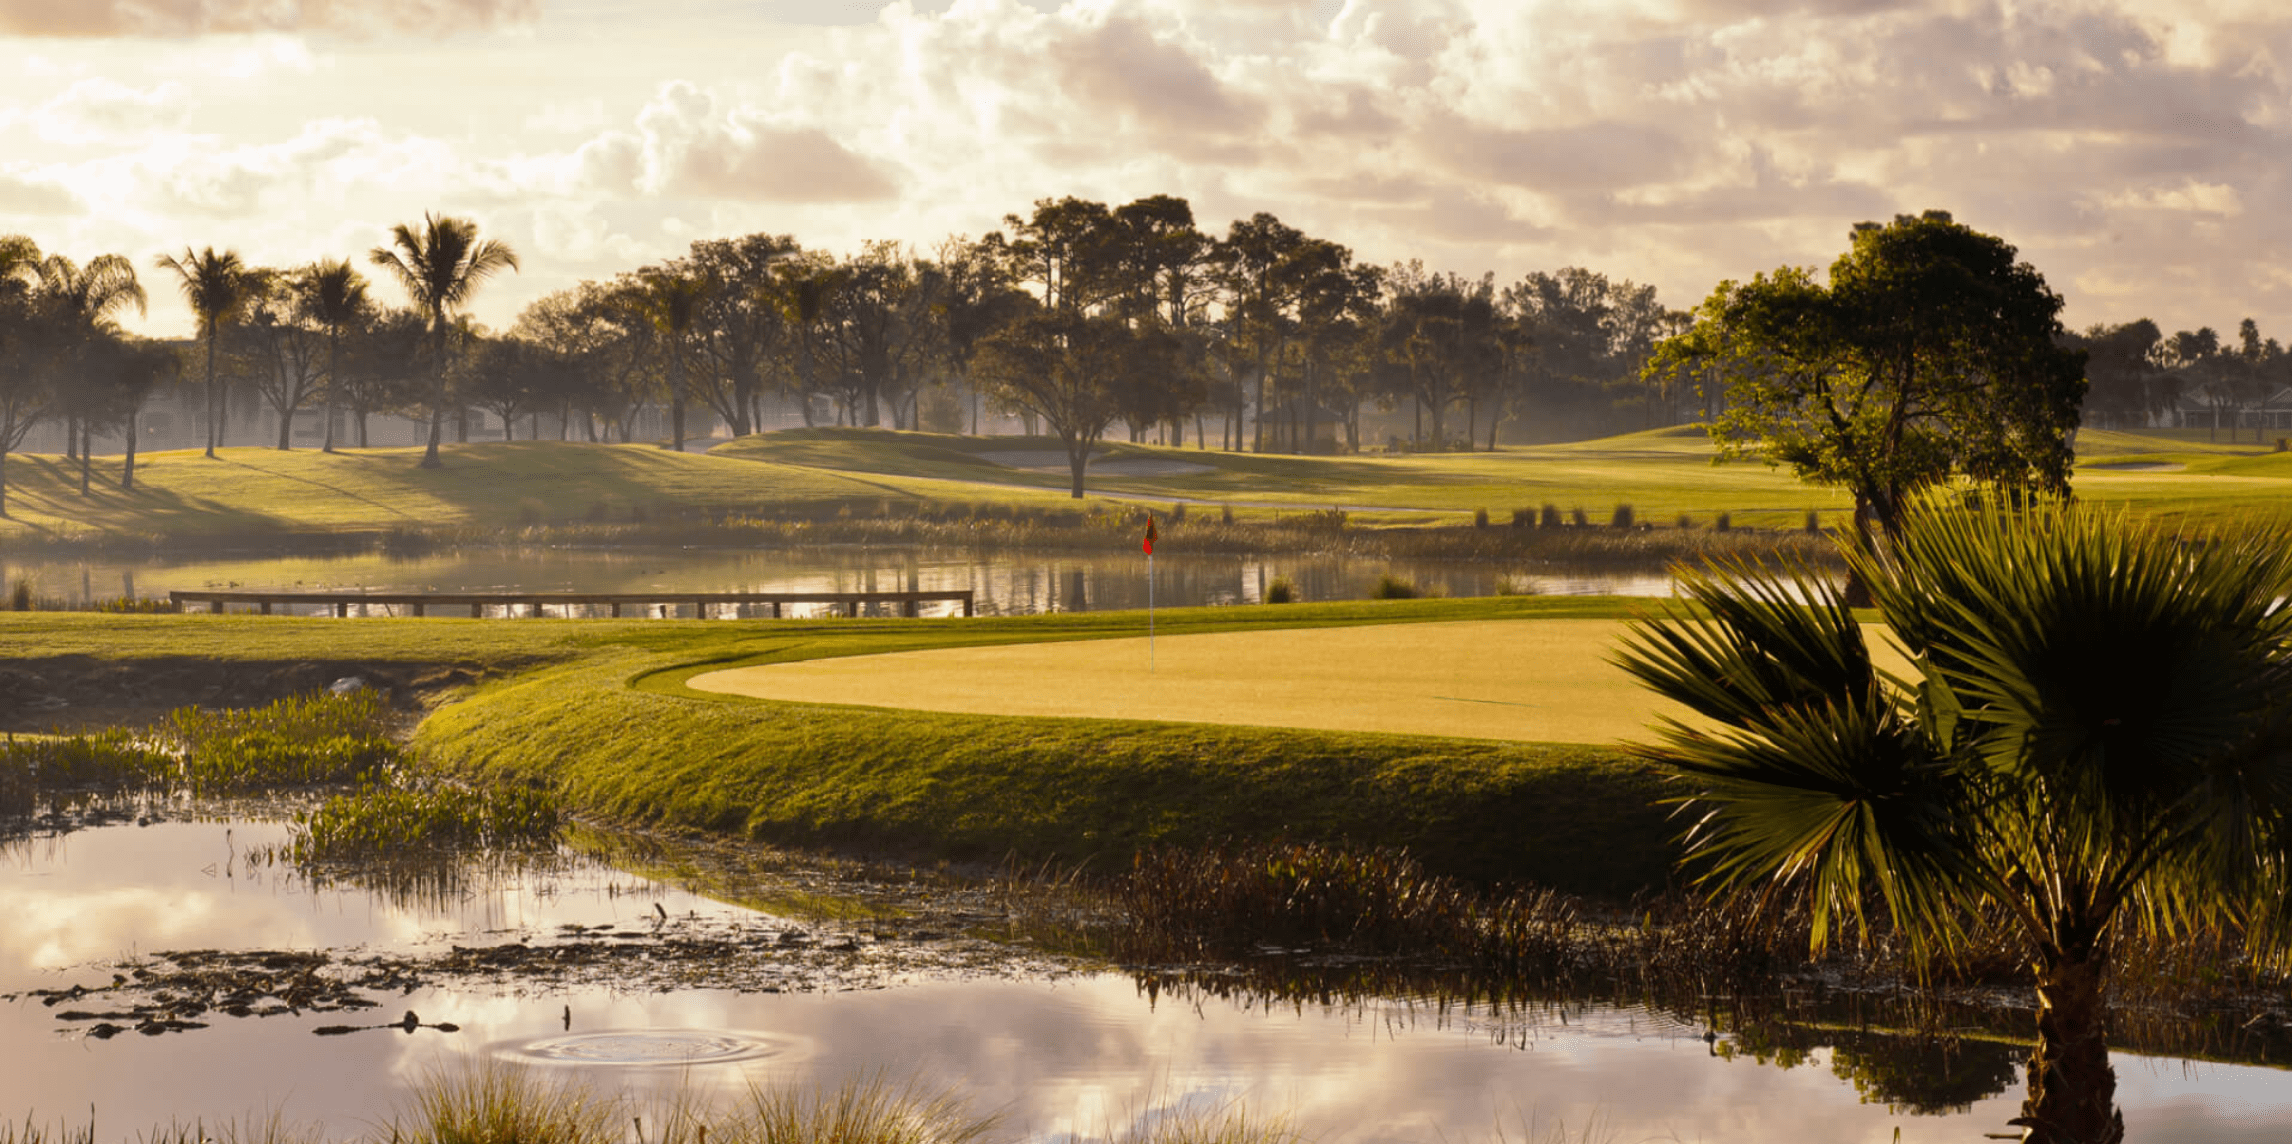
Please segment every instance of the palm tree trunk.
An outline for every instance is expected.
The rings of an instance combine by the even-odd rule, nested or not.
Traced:
[[[2124,1123],[2114,1104],[2115,1076],[2107,1058],[2106,960],[2098,952],[2083,955],[2049,954],[2040,967],[2037,986],[2039,1039],[2027,1065],[2028,1093],[2021,1117],[2012,1122],[2026,1128],[2025,1144],[2122,1144]]]
[[[208,410],[207,423],[207,442],[205,456],[211,459],[215,457],[220,427],[219,394],[215,376],[216,335],[211,327],[207,340],[206,371],[206,393]]]
[[[138,437],[137,414],[130,414],[125,425],[125,449],[121,488],[126,491],[132,491],[134,487],[134,476]]]
[[[324,413],[325,423],[322,452],[331,453],[335,450],[335,429],[336,403],[335,388],[339,374],[339,331],[337,326],[330,325],[328,379]]]
[[[435,357],[433,362],[436,373],[433,390],[432,410],[424,458],[419,465],[422,469],[443,467],[439,455],[446,397],[446,335],[442,312],[435,312],[433,316],[434,330],[433,338]]]
[[[85,421],[81,421],[78,430],[78,457],[80,465],[80,496],[89,496],[91,460],[89,455],[92,447],[92,432]]]

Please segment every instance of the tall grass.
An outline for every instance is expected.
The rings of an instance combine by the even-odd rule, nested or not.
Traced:
[[[448,849],[514,850],[553,847],[564,818],[553,793],[529,787],[505,786],[475,789],[428,780],[368,779],[352,792],[333,796],[297,820],[290,854],[298,862],[407,857],[409,851]]]
[[[378,693],[362,690],[340,695],[323,693],[280,699],[262,707],[242,709],[179,708],[167,715],[156,730],[156,740],[180,755],[179,784],[197,796],[351,782],[401,762],[401,752],[388,735],[388,711]]]

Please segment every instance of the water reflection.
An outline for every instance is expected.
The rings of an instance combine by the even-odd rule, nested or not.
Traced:
[[[810,548],[801,551],[661,548],[573,549],[468,549],[401,560],[377,554],[270,559],[10,562],[0,566],[0,582],[30,579],[36,596],[80,604],[127,595],[162,597],[169,591],[203,589],[402,592],[567,591],[630,593],[649,591],[774,592],[972,589],[981,615],[1144,608],[1148,603],[1147,564],[1144,557],[1015,552],[988,556],[908,549]],[[1259,603],[1273,580],[1286,577],[1305,601],[1367,598],[1381,577],[1391,574],[1411,581],[1426,593],[1466,597],[1521,591],[1548,594],[1669,595],[1672,583],[1660,567],[1638,571],[1578,570],[1455,561],[1393,561],[1310,555],[1249,557],[1164,555],[1154,558],[1154,602],[1160,606]],[[796,605],[790,615],[818,614],[824,605]]]
[[[612,981],[538,985],[529,980],[413,988],[374,1016],[382,1032],[316,1038],[337,1013],[222,1021],[188,1034],[95,1041],[59,1032],[53,1010],[29,998],[0,1006],[0,1116],[70,1117],[95,1104],[107,1138],[157,1123],[277,1113],[346,1138],[385,1120],[424,1074],[501,1054],[585,1059],[580,1072],[609,1089],[645,1094],[676,1087],[735,1097],[751,1082],[842,1083],[881,1074],[960,1088],[1018,1133],[1038,1139],[1100,1139],[1161,1108],[1233,1100],[1289,1115],[1310,1138],[1334,1143],[1522,1138],[1528,1125],[1603,1123],[1616,1141],[1671,1140],[1961,1141],[2001,1129],[2019,1107],[2010,1085],[2018,1047],[1969,1035],[1943,1045],[1884,1032],[1875,1010],[1829,1009],[1766,1027],[1741,1022],[1706,1044],[1707,1016],[1692,1003],[1665,1007],[1618,998],[1539,1001],[1444,991],[1379,998],[1365,972],[1317,989],[1258,990],[1232,975],[1204,972],[1198,980],[1091,973],[937,977],[868,992],[739,992]],[[90,963],[191,944],[360,952],[379,946],[536,945],[567,924],[642,930],[664,915],[715,911],[729,926],[757,929],[762,916],[606,868],[476,886],[462,902],[391,901],[346,887],[313,888],[233,859],[285,835],[282,825],[240,822],[104,826],[14,847],[0,872],[0,991],[102,978]],[[2280,1138],[2292,1124],[2292,1089],[2277,1070],[2118,1055],[2122,1098],[2134,1138],[2218,1143]],[[419,1036],[387,1028],[401,1010],[420,1013]],[[696,1058],[662,1069],[663,1055]]]

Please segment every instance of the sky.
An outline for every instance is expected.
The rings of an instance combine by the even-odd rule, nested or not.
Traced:
[[[187,334],[192,317],[155,256],[213,245],[271,267],[364,254],[428,210],[468,217],[519,253],[523,269],[481,289],[471,311],[498,329],[539,296],[680,254],[696,239],[771,231],[838,254],[882,238],[928,250],[949,235],[981,235],[1041,197],[1079,196],[1115,204],[1162,192],[1187,197],[1206,231],[1262,211],[1379,264],[1405,259],[1501,283],[1574,264],[1657,287],[1667,306],[1691,308],[1721,280],[1836,259],[1854,222],[1937,208],[2014,245],[2064,298],[2070,327],[2150,316],[2168,331],[2256,318],[2264,335],[2292,336],[2292,6],[2274,0],[902,0],[0,0],[0,227],[78,259],[121,252],[140,266],[153,305],[129,327],[157,337]]]

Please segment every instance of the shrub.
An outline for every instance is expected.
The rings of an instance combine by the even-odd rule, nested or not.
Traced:
[[[1722,511],[1716,515],[1712,527],[1715,532],[1731,532],[1731,513]]]
[[[1228,525],[1232,525],[1235,520],[1233,509],[1231,505],[1221,505],[1221,523]]]
[[[1489,526],[1490,519],[1488,511],[1485,507],[1475,508],[1473,522],[1475,528],[1484,529]]]
[[[1421,594],[1418,586],[1411,580],[1388,572],[1382,575],[1371,590],[1371,599],[1415,599]]]
[[[1822,531],[1818,511],[1810,509],[1805,513],[1804,530],[1809,533],[1818,533]]]
[[[1268,604],[1285,604],[1295,602],[1296,590],[1294,583],[1287,576],[1278,576],[1266,585],[1262,601]]]
[[[1628,529],[1634,527],[1636,522],[1636,515],[1632,506],[1628,504],[1618,504],[1613,511],[1610,523],[1611,527],[1619,529]]]
[[[1562,515],[1555,505],[1547,503],[1541,506],[1539,518],[1539,527],[1548,529],[1562,527]]]
[[[1689,530],[1694,528],[1692,514],[1683,512],[1679,514],[1676,523],[1676,527],[1683,531]]]
[[[1535,521],[1535,511],[1527,508],[1516,508],[1511,512],[1510,525],[1516,529],[1524,528]]]
[[[33,588],[30,580],[26,577],[19,577],[12,583],[9,594],[9,610],[21,612],[31,611],[33,606]]]
[[[1186,518],[1186,503],[1182,502],[1172,502],[1168,515],[1169,522],[1173,524],[1183,523]]]
[[[1589,523],[1588,514],[1581,506],[1570,509],[1570,523],[1576,527],[1588,527]]]

